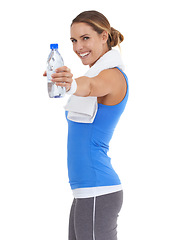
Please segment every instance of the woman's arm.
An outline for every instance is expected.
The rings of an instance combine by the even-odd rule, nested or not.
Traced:
[[[87,97],[88,96],[92,96],[101,97],[110,94],[114,95],[124,88],[125,88],[125,81],[123,81],[123,77],[121,73],[118,69],[114,68],[115,69],[110,69],[104,70],[97,75],[96,77],[90,78],[85,76],[81,77],[75,79],[77,84],[77,89],[74,95],[79,96]],[[67,68],[66,66],[56,69],[56,73],[52,74],[52,81],[58,86],[62,86],[66,87],[66,90],[69,90],[73,80],[72,78],[73,76],[69,68]]]
[[[76,81],[78,85],[79,83],[79,87],[77,87],[77,91],[76,91],[75,95],[82,96],[85,92],[87,96],[94,96],[101,97],[105,96],[109,94],[113,94],[119,87],[120,83],[119,78],[119,71],[116,69],[106,69],[108,70],[104,70],[101,72],[95,77],[91,78],[85,77],[77,78]],[[88,88],[88,93],[87,91]]]

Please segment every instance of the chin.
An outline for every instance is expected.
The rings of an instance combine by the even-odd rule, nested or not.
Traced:
[[[83,65],[91,65],[88,63],[82,62]]]
[[[82,61],[83,66],[84,65],[88,65],[91,66],[95,63],[92,62],[92,63],[88,61]]]

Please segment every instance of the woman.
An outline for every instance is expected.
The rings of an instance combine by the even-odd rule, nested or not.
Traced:
[[[109,142],[119,119],[125,107],[128,96],[128,86],[126,74],[117,66],[122,66],[122,62],[118,51],[111,48],[120,44],[124,38],[120,32],[111,27],[106,17],[97,11],[87,11],[78,15],[73,21],[71,25],[71,40],[73,44],[73,49],[84,65],[89,65],[90,68],[86,75],[78,78],[74,80],[70,69],[65,66],[57,69],[52,76],[52,81],[58,86],[64,86],[71,96],[66,106],[66,116],[68,123],[68,163],[69,181],[74,195],[74,199],[71,210],[69,225],[69,240],[117,240],[117,218],[121,208],[123,199],[123,193],[120,179],[112,167],[110,159],[107,154],[109,147]]]

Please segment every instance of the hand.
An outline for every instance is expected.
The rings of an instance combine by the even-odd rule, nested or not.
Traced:
[[[72,80],[73,74],[72,75],[71,71],[68,67],[64,66],[59,68],[58,68],[54,71],[57,73],[54,73],[50,76],[52,77],[51,81],[55,83],[58,86],[65,87],[67,92],[71,87],[71,84],[73,80],[73,78]],[[43,73],[45,74],[47,72]],[[46,75],[42,75],[44,76]]]

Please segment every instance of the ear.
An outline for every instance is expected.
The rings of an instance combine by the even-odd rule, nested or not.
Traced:
[[[102,33],[102,39],[104,43],[106,43],[108,39],[108,32],[104,30]]]

